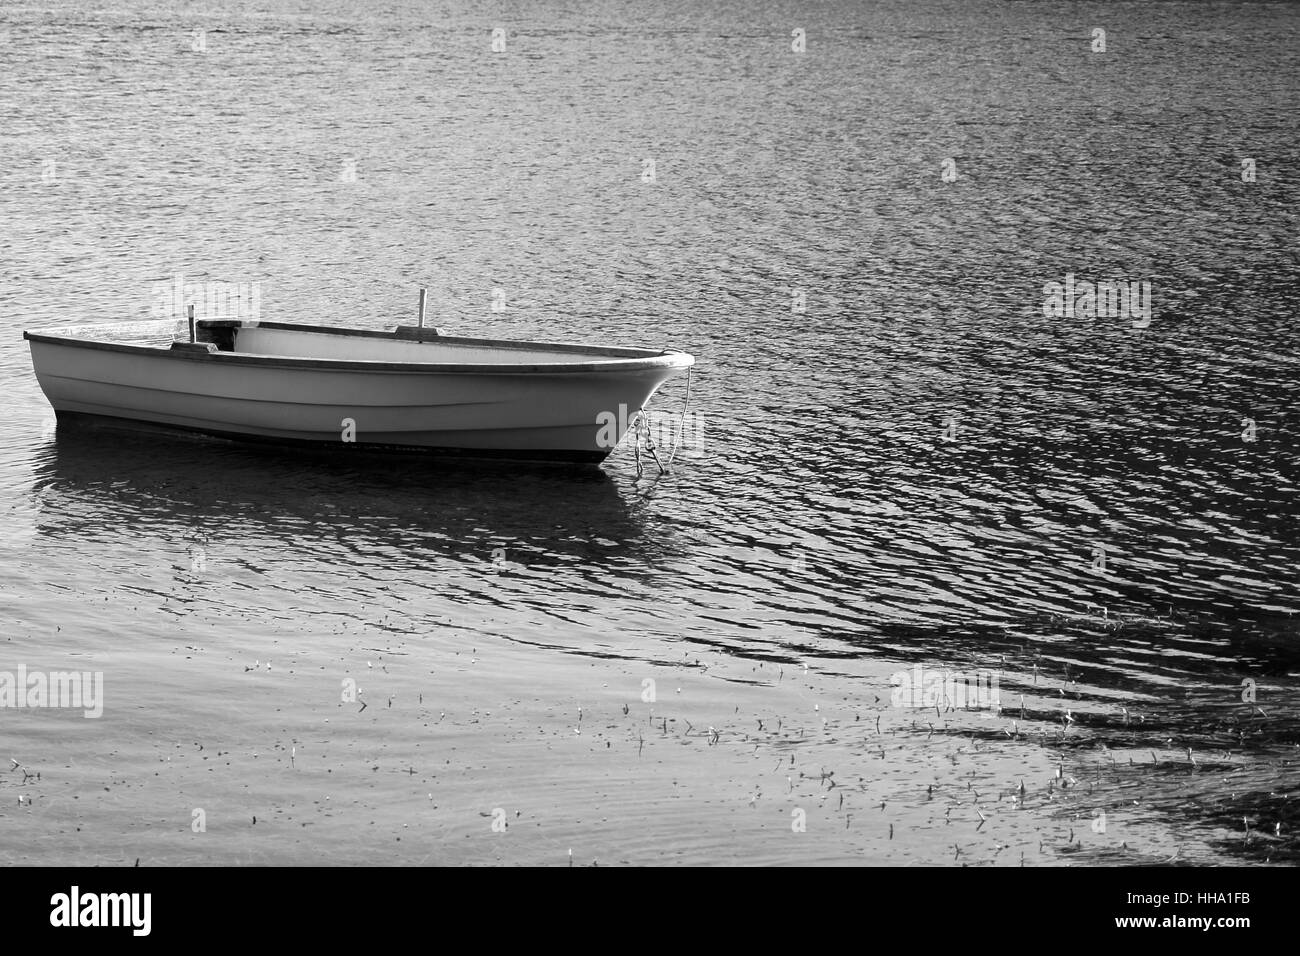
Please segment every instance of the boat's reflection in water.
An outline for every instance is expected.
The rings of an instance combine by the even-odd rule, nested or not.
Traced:
[[[344,587],[366,603],[417,598],[420,593],[393,586],[377,593],[373,584],[439,584],[438,596],[455,599],[458,588],[497,599],[528,582],[527,594],[546,589],[550,577],[555,591],[605,587],[604,577],[653,564],[672,544],[652,513],[600,468],[384,456],[329,455],[80,425],[61,425],[33,461],[37,537],[71,540],[82,556],[112,578],[115,561],[133,566],[137,574],[162,567],[169,578],[233,577],[248,586],[307,592]],[[286,601],[268,600],[267,611]]]

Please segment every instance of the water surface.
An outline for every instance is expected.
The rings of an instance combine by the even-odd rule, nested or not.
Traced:
[[[553,862],[828,862],[999,864],[1295,861],[1299,554],[1297,484],[1298,12],[1285,3],[887,3],[389,4],[383,11],[269,0],[224,6],[9,4],[0,17],[0,213],[0,376],[7,407],[0,448],[0,668],[103,670],[107,704],[99,721],[59,710],[4,710],[4,743],[22,768],[0,776],[0,859],[13,863]],[[148,317],[155,285],[179,273],[194,281],[260,282],[263,319],[379,326],[412,316],[418,286],[429,286],[433,321],[462,334],[683,348],[697,356],[691,399],[706,428],[672,475],[638,477],[628,447],[594,471],[312,459],[220,444],[58,429],[31,372],[23,328]],[[1153,320],[1045,317],[1043,286],[1066,276],[1151,282]],[[891,677],[911,666],[997,675],[1002,710],[893,707]],[[681,379],[657,399],[675,410]]]

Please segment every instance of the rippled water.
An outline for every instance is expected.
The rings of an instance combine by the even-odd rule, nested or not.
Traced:
[[[9,4],[0,18],[1,377],[8,410],[0,441],[0,667],[103,669],[107,700],[99,722],[57,711],[7,710],[5,742],[41,782],[0,774],[0,860],[44,862],[568,862],[826,862],[1294,861],[1300,558],[1297,491],[1299,142],[1295,99],[1300,13],[1290,4],[901,2],[390,6],[373,15],[349,5],[267,3],[177,14],[164,4]],[[435,322],[462,334],[682,348],[698,357],[691,396],[705,433],[671,476],[640,478],[625,446],[598,471],[311,459],[221,444],[55,429],[20,332],[39,325],[147,317],[156,284],[180,273],[194,281],[260,282],[264,319],[379,326],[412,314],[417,286],[429,286]],[[998,674],[1002,711],[892,707],[890,677],[912,665]],[[1070,275],[1151,283],[1152,320],[1045,316],[1044,285]],[[513,823],[507,839],[489,827],[499,807]],[[340,702],[347,678],[361,685],[360,702]],[[680,379],[656,400],[675,409]]]

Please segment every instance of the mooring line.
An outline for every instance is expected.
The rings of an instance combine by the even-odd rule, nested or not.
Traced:
[[[685,423],[685,416],[689,405],[693,370],[693,366],[689,367],[684,400],[679,417],[679,430],[674,439],[673,447],[668,458],[668,467],[671,467],[684,435]]]

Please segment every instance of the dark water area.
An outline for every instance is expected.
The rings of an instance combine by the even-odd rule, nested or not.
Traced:
[[[7,238],[0,256],[0,667],[103,669],[104,717],[20,709],[4,713],[5,741],[44,769],[41,788],[0,777],[0,832],[42,832],[41,846],[0,839],[0,862],[111,863],[145,854],[157,862],[567,862],[565,850],[626,862],[1295,863],[1300,713],[1300,338],[1294,316],[1300,285],[1300,10],[1288,3],[883,3],[393,4],[379,11],[274,0],[223,6],[9,4],[0,13],[0,212]],[[434,321],[458,334],[678,348],[696,355],[691,402],[705,429],[670,475],[639,477],[627,446],[597,470],[340,459],[56,425],[32,373],[22,329],[149,317],[155,283],[260,282],[263,319],[375,327],[411,316],[417,286],[428,286]],[[996,707],[895,707],[895,676],[914,668],[998,676]],[[1150,316],[1050,314],[1048,286],[1068,280],[1149,283]],[[312,844],[233,823],[258,811],[318,827]],[[504,844],[482,815],[518,804],[537,814]],[[337,698],[350,675],[371,693],[363,712]],[[214,776],[195,747],[205,740],[234,757]],[[211,833],[190,829],[196,807],[210,809]],[[680,379],[655,400],[676,410]]]

